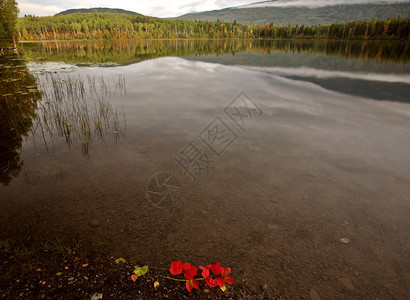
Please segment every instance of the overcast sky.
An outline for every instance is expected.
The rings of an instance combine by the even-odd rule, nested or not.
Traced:
[[[20,10],[20,15],[30,14],[38,16],[42,16],[53,15],[61,11],[72,8],[89,8],[98,7],[121,8],[137,12],[148,16],[165,17],[172,17],[181,15],[190,12],[197,12],[239,6],[255,2],[260,2],[261,0],[176,0],[172,1],[168,0],[66,0],[62,1],[48,0],[17,0]],[[369,3],[386,2],[386,0],[278,0],[271,6],[322,6],[334,3],[340,4],[345,3]],[[389,2],[410,2],[410,0],[389,0]]]

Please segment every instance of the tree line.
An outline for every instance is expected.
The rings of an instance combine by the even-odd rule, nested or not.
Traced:
[[[298,38],[327,39],[359,39],[363,40],[370,39],[383,39],[406,40],[410,39],[410,18],[397,18],[385,20],[359,21],[329,25],[301,26],[277,26],[271,22],[263,25],[245,25],[239,24],[235,21],[231,23],[220,21],[215,22],[203,21],[192,21],[177,19],[163,19],[151,17],[106,13],[89,13],[85,14],[57,15],[52,17],[42,17],[28,16],[18,19],[16,26],[19,39],[24,41],[35,40],[53,40],[90,39],[126,39],[135,38],[139,39],[186,38],[279,38],[287,39]]]

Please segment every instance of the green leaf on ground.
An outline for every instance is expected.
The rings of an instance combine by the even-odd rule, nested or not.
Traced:
[[[146,274],[148,270],[148,265],[141,267],[136,266],[133,268],[135,268],[133,272],[138,276],[142,276]]]

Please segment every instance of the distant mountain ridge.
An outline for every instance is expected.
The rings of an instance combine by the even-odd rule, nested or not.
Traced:
[[[114,8],[116,9],[108,8],[104,8],[100,7],[98,8],[90,8],[70,9],[66,10],[56,14],[57,15],[65,15],[83,13],[109,13],[122,14],[133,15],[142,16],[144,15],[131,11],[122,9]]]
[[[265,7],[298,7],[315,8],[329,6],[349,5],[362,4],[372,4],[376,5],[385,4],[409,3],[409,0],[379,0],[379,2],[376,0],[361,0],[361,3],[357,3],[356,0],[344,0],[344,3],[337,3],[327,0],[319,0],[309,1],[281,0],[266,0],[264,1],[260,1],[242,5],[241,5],[234,8],[242,8]]]
[[[339,23],[361,20],[371,21],[373,18],[384,19],[399,17],[410,18],[410,1],[406,3],[359,4],[347,4],[312,8],[302,7],[274,7],[276,6],[242,8],[238,7],[226,8],[221,10],[217,10],[186,14],[178,17],[176,19],[218,21],[233,22],[235,19],[238,24],[251,25],[256,24],[260,25],[273,22],[276,25],[303,25],[308,26],[313,25]],[[260,3],[254,3],[256,6],[264,4]]]

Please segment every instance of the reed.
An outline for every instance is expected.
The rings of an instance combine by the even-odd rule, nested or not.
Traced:
[[[48,73],[44,75],[38,75],[37,80],[42,96],[42,100],[38,103],[37,114],[33,128],[33,139],[40,138],[48,150],[58,141],[62,140],[70,146],[78,142],[81,147],[84,155],[88,155],[89,149],[95,138],[104,141],[106,134],[113,134],[116,140],[121,136],[125,136],[126,128],[126,122],[124,109],[120,116],[117,111],[106,98],[116,95],[121,95],[126,93],[125,84],[125,80],[123,76],[114,77],[109,81],[104,77],[73,75],[61,75],[53,73]]]

